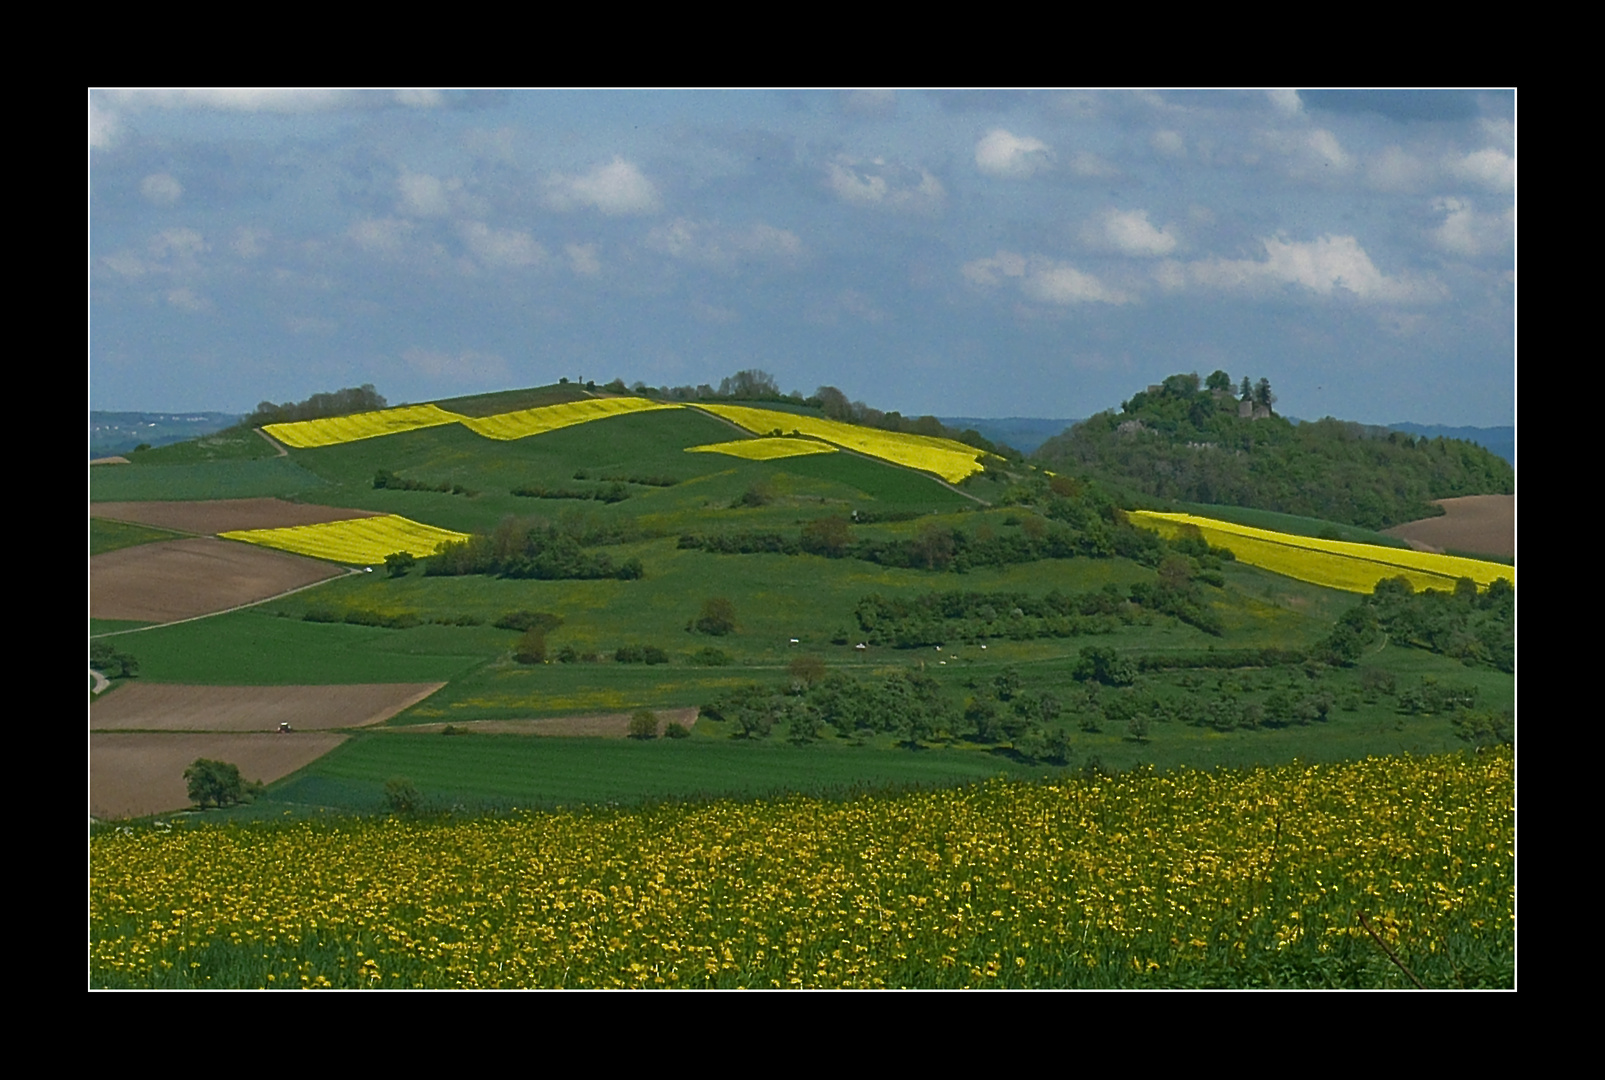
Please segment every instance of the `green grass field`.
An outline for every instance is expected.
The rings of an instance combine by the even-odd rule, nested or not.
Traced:
[[[90,518],[90,552],[91,556],[130,547],[182,538],[187,534],[148,526],[96,518]]]
[[[1198,504],[1176,501],[1173,506],[1179,511],[1256,528],[1302,536],[1331,539],[1407,549],[1408,544],[1404,541],[1388,535],[1356,526],[1333,523],[1319,519],[1264,510],[1215,504]]]
[[[166,465],[106,465],[92,467],[90,471],[91,501],[198,500],[278,496],[284,498],[310,497],[325,486],[325,482],[290,459],[274,457],[259,459],[220,460]]]

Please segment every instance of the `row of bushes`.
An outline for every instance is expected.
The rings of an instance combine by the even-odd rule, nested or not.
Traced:
[[[428,482],[404,478],[387,469],[380,469],[376,472],[373,482],[373,488],[380,489],[439,492],[473,497],[478,494],[477,490],[471,489],[459,483],[444,481],[432,484]]]
[[[608,504],[624,501],[630,497],[630,492],[623,482],[613,482],[602,488],[549,488],[541,485],[531,484],[512,489],[511,494],[521,497],[544,499],[593,500]]]

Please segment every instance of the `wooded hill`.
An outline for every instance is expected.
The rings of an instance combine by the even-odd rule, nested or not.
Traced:
[[[1461,440],[1419,438],[1328,418],[1296,425],[1270,411],[1275,399],[1264,380],[1252,394],[1235,392],[1226,373],[1216,371],[1202,388],[1197,374],[1175,375],[1124,402],[1119,413],[1110,410],[1092,417],[1040,447],[1032,459],[1054,471],[1090,477],[1134,495],[1277,511],[1377,529],[1442,513],[1431,500],[1469,495],[1514,493],[1513,466],[1482,447]]]

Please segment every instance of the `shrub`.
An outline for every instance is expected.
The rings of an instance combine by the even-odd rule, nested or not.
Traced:
[[[385,556],[384,563],[389,577],[394,578],[404,577],[417,563],[416,558],[410,553],[402,551],[389,554]]]
[[[706,646],[691,655],[689,659],[692,664],[703,666],[728,666],[731,662],[731,657],[724,651],[711,646]]]
[[[667,726],[664,733],[666,738],[677,739],[681,739],[689,737],[691,732],[685,725],[678,722],[670,722]]]
[[[736,629],[736,620],[733,602],[727,598],[715,597],[705,601],[700,614],[694,621],[695,629],[703,633],[716,636],[723,636],[733,633]]]
[[[633,714],[629,723],[628,738],[647,740],[657,738],[657,718],[652,711],[645,709],[640,709]]]
[[[521,664],[540,664],[545,662],[547,657],[547,648],[545,630],[533,626],[521,636],[514,652],[514,659]]]
[[[397,776],[386,781],[384,795],[385,805],[390,812],[397,814],[414,814],[421,808],[422,796],[409,779]]]

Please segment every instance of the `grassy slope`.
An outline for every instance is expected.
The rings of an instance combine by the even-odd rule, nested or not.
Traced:
[[[182,538],[188,534],[142,525],[95,518],[90,518],[90,552],[91,556],[130,547]]]
[[[1080,591],[1152,578],[1152,573],[1124,560],[1061,560],[960,575],[889,569],[858,561],[762,555],[715,556],[676,547],[677,533],[740,528],[793,532],[810,518],[850,510],[936,512],[946,524],[1005,530],[1010,511],[973,513],[976,504],[926,477],[844,453],[762,463],[684,451],[684,447],[735,437],[728,425],[691,409],[609,419],[504,444],[449,426],[271,458],[195,460],[174,449],[171,463],[95,470],[95,498],[174,498],[254,494],[296,495],[314,502],[393,512],[452,529],[487,529],[507,515],[622,520],[660,537],[610,548],[616,558],[639,557],[647,569],[643,581],[551,582],[371,575],[340,580],[251,611],[120,637],[149,681],[249,684],[451,680],[446,689],[392,724],[696,705],[743,681],[782,685],[787,662],[804,651],[865,678],[914,664],[939,677],[956,709],[1007,665],[1017,666],[1028,688],[1070,699],[1080,691],[1068,674],[1083,645],[1109,645],[1129,654],[1308,644],[1323,636],[1353,598],[1246,567],[1228,565],[1226,591],[1208,590],[1228,632],[1216,639],[1167,618],[1098,638],[991,643],[942,666],[935,651],[876,650],[867,655],[828,642],[837,630],[853,631],[852,607],[864,594],[915,595],[929,591]],[[314,766],[294,784],[357,785],[331,804],[355,808],[415,753],[451,755],[425,790],[488,799],[569,799],[769,790],[777,786],[923,780],[926,766],[953,780],[1009,766],[982,749],[907,752],[829,743],[810,751],[702,737],[675,747],[484,736],[449,741],[397,733],[365,737],[325,762],[371,762],[348,777]],[[1078,761],[1095,755],[1108,764],[1218,764],[1453,748],[1445,721],[1399,718],[1386,699],[1309,728],[1220,734],[1183,725],[1157,725],[1146,746],[1117,731],[1073,733]],[[655,644],[671,653],[669,666],[591,664],[520,666],[510,660],[516,634],[487,624],[510,610],[554,611],[566,620],[548,645],[606,654],[623,644]],[[1447,682],[1477,684],[1485,707],[1513,702],[1513,679],[1395,647],[1367,661],[1396,671],[1402,688],[1427,674]],[[526,499],[508,493],[517,485],[592,486],[610,474],[675,476],[683,482],[670,488],[632,486],[632,498],[618,504]],[[478,616],[487,626],[431,626],[402,631],[302,621],[311,608],[415,613],[425,619]],[[734,600],[741,632],[725,639],[689,634],[684,627],[710,595]],[[380,467],[426,482],[453,481],[479,490],[475,497],[372,488]],[[1271,683],[1225,689],[1160,675],[1150,685],[1160,695],[1222,692],[1262,697]],[[693,667],[688,656],[707,644],[723,649],[736,660],[730,667]],[[729,509],[754,482],[766,484],[775,500],[761,509]],[[863,535],[910,535],[918,521],[862,527]],[[1324,689],[1351,694],[1355,675],[1334,675]],[[468,403],[482,412],[522,406],[506,400]],[[522,769],[539,778],[522,787],[499,778]],[[1326,523],[1301,520],[1293,531],[1320,531]]]

